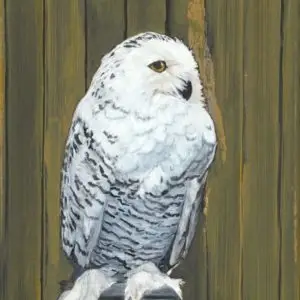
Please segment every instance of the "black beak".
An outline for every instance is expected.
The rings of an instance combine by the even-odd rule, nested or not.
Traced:
[[[184,81],[184,88],[181,90],[178,89],[178,91],[182,97],[186,100],[189,100],[190,96],[191,98],[192,90],[192,85],[191,81]]]

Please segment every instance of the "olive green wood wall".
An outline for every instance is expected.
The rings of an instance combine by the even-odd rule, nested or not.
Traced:
[[[0,300],[52,300],[58,296],[58,282],[68,277],[70,267],[60,251],[59,234],[59,179],[64,144],[75,105],[83,95],[100,61],[101,56],[127,36],[146,30],[163,32],[183,38],[195,50],[209,103],[209,108],[215,120],[219,139],[218,154],[210,175],[207,196],[206,220],[202,220],[193,246],[187,259],[175,272],[186,280],[185,300],[299,300],[300,218],[300,0],[205,0],[143,0],[0,0]],[[211,52],[210,56],[205,39],[205,31]]]

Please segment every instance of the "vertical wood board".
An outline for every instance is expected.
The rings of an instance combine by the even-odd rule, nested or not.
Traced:
[[[59,212],[60,198],[60,172],[62,164],[64,149],[73,113],[76,105],[84,94],[85,90],[85,1],[54,1],[46,0],[45,19],[45,87],[45,103],[44,120],[45,124],[44,133],[44,171],[43,240],[43,299],[56,299],[59,291],[59,281],[68,279],[71,269],[65,258],[61,249],[60,230],[60,216]]]
[[[278,299],[280,276],[279,262],[280,258],[279,202],[278,185],[279,180],[280,134],[279,114],[280,92],[280,68],[281,34],[280,30],[281,14],[281,4],[279,0],[274,1],[268,0],[262,1],[258,0],[253,2],[245,1],[244,12],[244,35],[244,114],[242,183],[243,217],[243,261],[242,269],[243,273],[242,300],[269,300]]]
[[[180,0],[174,1],[170,0],[166,0],[166,34],[181,39],[187,44],[188,44],[188,17],[187,12],[188,8],[189,0]],[[200,31],[199,34],[201,34]]]
[[[299,34],[300,24],[299,20],[300,4],[298,0],[284,0],[282,3],[282,20],[281,35],[282,33],[281,81],[280,99],[281,139],[280,174],[281,178],[280,185],[280,210],[281,250],[280,273],[281,271],[280,293],[281,299],[291,299],[298,300],[300,296],[299,293],[299,274],[296,272],[299,265],[297,232],[299,231],[297,211],[300,203],[300,135],[299,131],[300,125],[300,38]]]
[[[243,135],[243,45],[244,41],[243,30],[243,2],[236,0],[225,2],[206,1],[205,17],[208,23],[207,38],[210,42],[214,67],[216,94],[216,101],[220,109],[220,114],[215,114],[215,118],[221,116],[221,120],[215,119],[216,126],[223,121],[223,131],[217,129],[219,146],[215,163],[209,178],[208,191],[207,226],[207,244],[208,288],[207,295],[208,299],[240,299],[242,274],[241,265],[242,250],[241,245],[242,238],[241,233],[242,228],[241,211],[241,192],[240,188]],[[220,143],[226,141],[226,147]],[[220,135],[224,131],[224,136]]]
[[[6,219],[5,237],[6,249],[6,282],[4,300],[27,299],[40,299],[41,293],[41,238],[42,206],[42,181],[43,135],[43,95],[44,91],[43,66],[43,2],[36,0],[24,0],[21,6],[19,1],[11,0],[6,2],[6,42],[7,88],[6,92],[7,114],[7,172],[6,176],[7,184]]]
[[[148,31],[153,31],[161,33],[165,33],[166,11],[166,0],[127,0],[127,37],[143,32]]]
[[[87,26],[86,28],[87,54],[87,87],[88,87],[94,74],[99,67],[101,62],[101,58],[107,53],[116,45],[123,41],[126,36],[126,9],[124,0],[86,0],[87,18],[86,22]]]
[[[5,277],[4,273],[5,253],[5,223],[6,219],[5,212],[5,149],[5,139],[6,135],[5,130],[6,126],[5,125],[5,112],[6,108],[5,97],[5,72],[6,74],[5,65],[6,63],[5,60],[5,12],[4,1],[2,0],[0,2],[0,299],[4,298],[4,293]]]

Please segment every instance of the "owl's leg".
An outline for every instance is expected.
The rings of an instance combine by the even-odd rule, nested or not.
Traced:
[[[105,275],[101,270],[97,269],[91,269],[85,271],[81,276],[77,278],[72,289],[67,291],[63,292],[57,300],[98,300],[101,293],[112,285],[115,281],[111,278]]]
[[[182,295],[181,286],[184,282],[180,279],[173,279],[165,274],[160,272],[158,268],[152,263],[147,263],[139,267],[128,273],[128,278],[125,290],[125,300],[141,300],[144,294],[151,291],[159,289],[166,286],[170,288],[176,292],[180,299],[182,299]]]

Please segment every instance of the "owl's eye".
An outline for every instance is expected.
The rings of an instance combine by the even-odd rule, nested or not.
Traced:
[[[166,70],[167,66],[165,61],[159,60],[157,61],[156,61],[148,65],[149,68],[156,72],[161,73]]]

